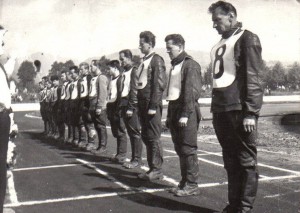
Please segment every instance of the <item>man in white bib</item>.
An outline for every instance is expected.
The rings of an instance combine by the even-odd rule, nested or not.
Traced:
[[[137,87],[137,91],[138,107],[142,129],[141,130],[142,139],[146,146],[149,170],[145,173],[138,175],[139,179],[148,180],[162,179],[163,175],[161,170],[163,162],[163,154],[162,145],[160,139],[162,127],[161,123],[162,111],[162,99],[163,91],[165,90],[167,82],[165,64],[163,58],[154,52],[153,49],[155,45],[155,37],[149,30],[144,32],[140,33],[139,48],[144,55],[143,61],[139,67],[137,72],[138,80],[136,87]]]
[[[100,68],[101,64],[96,60],[92,60],[91,65],[91,73],[93,77],[90,82],[89,97],[89,112],[91,116],[93,124],[88,125],[94,125],[97,132],[99,142],[97,146],[90,150],[95,154],[101,154],[107,151],[106,147],[107,143],[107,129],[106,131],[107,109],[106,109],[108,94],[108,79],[107,77]]]
[[[108,64],[108,75],[110,79],[109,86],[108,100],[107,107],[107,116],[110,122],[111,126],[111,130],[113,135],[117,140],[117,148],[115,156],[114,156],[111,161],[122,164],[126,161],[127,147],[127,140],[126,129],[123,115],[122,114],[121,108],[119,105],[121,100],[120,85],[122,79],[120,62],[117,60],[111,60]]]
[[[166,99],[169,103],[166,123],[170,130],[176,153],[179,157],[181,176],[182,179],[177,187],[170,191],[177,196],[186,196],[199,194],[198,181],[199,173],[197,151],[197,132],[199,124],[201,118],[198,100],[200,97],[201,85],[201,67],[195,60],[184,51],[185,43],[184,38],[179,34],[170,34],[165,39],[167,52],[170,57],[172,67],[169,74],[169,83],[167,89],[167,95]]]
[[[120,86],[121,100],[119,105],[122,109],[122,114],[125,120],[126,129],[130,139],[131,144],[131,148],[132,154],[130,162],[127,162],[123,164],[124,167],[130,169],[140,167],[142,164],[142,151],[141,128],[139,119],[138,115],[137,102],[137,92],[136,85],[138,80],[136,77],[137,67],[135,67],[132,60],[133,56],[131,51],[128,48],[119,52],[119,58],[122,64],[124,70],[122,74],[123,75],[122,82],[120,78]]]
[[[232,4],[222,1],[218,1],[210,6],[209,11],[212,15],[213,26],[223,38],[212,48],[211,55],[213,74],[213,84],[211,110],[213,114],[213,124],[219,142],[222,147],[224,166],[227,172],[228,178],[228,195],[229,205],[224,208],[223,213],[251,213],[256,195],[258,184],[257,157],[256,140],[257,142],[257,122],[262,105],[263,89],[260,74],[262,70],[261,46],[258,36],[247,30],[242,30],[242,24],[237,21],[237,14],[236,10]]]

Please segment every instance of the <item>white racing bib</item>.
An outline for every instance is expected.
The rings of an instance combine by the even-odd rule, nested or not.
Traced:
[[[78,95],[78,90],[77,86],[78,80],[74,81],[72,84],[74,85],[72,86],[73,88],[71,95],[71,99],[73,100],[77,99]]]
[[[147,84],[147,80],[148,68],[152,59],[155,54],[152,55],[152,56],[141,63],[137,71],[138,79],[137,85],[137,89],[143,89]]]
[[[111,80],[108,93],[107,102],[110,103],[115,102],[117,98],[117,82],[118,78],[114,78],[116,79]]]
[[[87,97],[88,95],[88,90],[87,77],[85,77],[87,76],[83,77],[82,81],[80,82],[81,86],[80,97],[83,98]]]
[[[171,68],[169,75],[169,82],[168,87],[166,100],[170,101],[172,100],[176,100],[179,98],[181,91],[181,72],[182,66],[184,61],[181,62],[181,63]]]
[[[241,32],[237,34],[233,33],[233,35],[227,39],[222,39],[212,48],[211,53],[212,70],[213,74],[213,88],[222,88],[230,86],[234,81],[236,77],[236,68],[234,54],[234,48],[235,44],[237,41],[242,35],[244,31],[241,31]]]
[[[97,81],[98,76],[96,76],[92,78],[90,84],[89,97],[94,98],[92,97],[96,97],[97,93],[96,83]]]
[[[61,89],[61,100],[64,100],[66,97],[66,86],[68,83],[69,82],[64,82]]]
[[[130,88],[131,73],[133,69],[132,67],[129,71],[123,73],[121,77],[124,77],[125,78],[123,84],[124,84],[122,92],[121,97],[125,97],[129,94]]]

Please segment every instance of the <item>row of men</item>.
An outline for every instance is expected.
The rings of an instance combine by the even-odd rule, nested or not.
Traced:
[[[201,117],[198,102],[200,97],[201,79],[201,69],[199,64],[185,52],[185,41],[181,35],[177,34],[168,35],[165,39],[167,52],[171,59],[172,67],[167,81],[164,59],[153,51],[155,44],[155,36],[149,31],[140,33],[139,48],[144,56],[143,61],[138,68],[132,66],[132,53],[128,50],[120,51],[119,56],[122,67],[117,60],[109,62],[109,79],[100,69],[100,64],[96,61],[92,61],[91,66],[92,77],[88,86],[84,87],[82,83],[89,80],[80,79],[81,84],[77,84],[79,71],[76,67],[71,67],[68,75],[72,75],[73,83],[73,88],[68,101],[65,95],[53,100],[60,100],[63,107],[49,107],[55,112],[65,114],[66,118],[65,122],[73,125],[73,129],[80,129],[80,114],[85,122],[85,127],[91,138],[93,137],[89,123],[93,122],[99,138],[99,151],[104,150],[107,142],[105,124],[106,114],[110,121],[113,134],[117,139],[117,160],[122,159],[126,152],[126,144],[125,126],[129,135],[132,147],[132,158],[128,168],[140,166],[141,146],[141,138],[146,147],[147,159],[150,170],[137,176],[142,179],[149,180],[161,179],[163,175],[162,170],[163,159],[162,146],[160,139],[161,132],[162,102],[163,93],[166,89],[168,105],[167,119],[166,123],[170,130],[176,153],[178,154],[181,173],[181,180],[178,186],[170,191],[178,196],[186,196],[199,194],[197,182],[199,175],[197,152],[197,131]],[[209,11],[212,15],[213,26],[223,38],[212,48],[211,55],[213,74],[213,84],[211,110],[213,114],[213,125],[218,139],[222,148],[224,164],[228,177],[228,194],[229,204],[224,208],[223,213],[251,213],[256,195],[258,184],[257,155],[256,145],[257,135],[257,122],[262,104],[263,88],[260,76],[262,61],[261,54],[262,50],[258,36],[247,30],[242,30],[242,23],[238,22],[236,9],[231,3],[219,1],[210,6]],[[82,77],[89,65],[81,64]],[[73,130],[73,140],[78,140]],[[53,77],[54,82],[59,78]]]
[[[149,31],[140,33],[140,50],[145,56],[141,65],[137,68],[133,64],[131,51],[127,49],[119,52],[119,60],[112,60],[107,64],[108,70],[101,70],[101,65],[99,61],[93,59],[90,65],[84,62],[77,66],[70,67],[68,71],[62,71],[60,77],[54,75],[45,83],[47,87],[43,88],[45,82],[40,82],[41,90],[41,113],[47,134],[52,136],[61,141],[71,142],[94,153],[102,153],[106,151],[107,140],[106,123],[107,117],[110,122],[113,135],[117,140],[117,152],[113,160],[122,164],[127,168],[135,168],[141,166],[142,140],[145,144],[147,153],[147,161],[150,169],[145,173],[138,175],[140,179],[148,180],[163,179],[162,171],[163,157],[162,145],[160,139],[162,127],[162,97],[165,90],[167,95],[166,99],[169,103],[168,114],[166,122],[172,133],[176,151],[180,157],[180,163],[183,176],[180,185],[180,190],[174,190],[174,194],[181,196],[194,194],[198,193],[197,129],[201,116],[197,100],[200,98],[201,82],[201,69],[199,64],[184,51],[185,40],[180,34],[171,34],[166,37],[167,50],[172,60],[172,67],[168,83],[164,59],[154,52],[155,36]],[[130,163],[125,162],[127,150],[127,131],[131,144],[132,154]],[[95,142],[97,132],[99,143]],[[65,138],[65,125],[68,130]],[[182,103],[185,107],[182,111]]]

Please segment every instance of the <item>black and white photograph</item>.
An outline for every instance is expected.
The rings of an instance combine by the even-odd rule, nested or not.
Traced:
[[[0,102],[0,213],[168,213],[300,213],[300,0],[0,0]]]

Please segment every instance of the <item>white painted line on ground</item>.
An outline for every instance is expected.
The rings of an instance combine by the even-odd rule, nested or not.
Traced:
[[[283,176],[269,177],[260,179],[260,181],[268,181],[277,180],[281,180],[295,178],[300,178],[300,175],[286,175],[288,176]]]
[[[43,119],[39,116],[36,116],[28,114],[25,114],[25,117],[37,119]]]
[[[78,164],[71,164],[57,165],[45,166],[35,167],[19,168],[13,169],[14,172],[21,171],[36,170],[44,169],[55,168],[69,167],[78,166],[85,165],[81,163],[76,163]],[[96,163],[92,163],[90,164],[94,164]]]
[[[264,196],[264,198],[273,198],[283,196],[290,194],[292,193],[284,193],[286,194],[282,193],[284,194],[277,194]],[[300,192],[300,190],[295,190],[292,192],[296,193]]]
[[[125,189],[126,190],[132,190],[132,188],[118,181],[113,177],[111,176],[106,172],[98,168],[89,162],[81,159],[76,159],[76,160],[89,167],[93,169],[97,172],[105,177],[114,183],[120,186],[120,187]]]
[[[42,129],[31,129],[29,130],[19,130],[19,133],[34,132],[38,132],[42,133]]]
[[[163,178],[163,180],[167,182],[172,184],[173,185],[177,186],[179,184],[178,180],[177,182],[176,180],[164,175]],[[145,171],[149,171],[149,167],[145,166],[142,166],[141,169],[143,169]]]
[[[263,179],[269,178],[271,177],[259,174],[259,178],[265,178]]]
[[[207,154],[218,156],[222,156],[222,152],[211,152],[203,150],[198,149],[198,152],[203,152]]]
[[[298,171],[291,170],[287,169],[285,169],[278,167],[266,165],[267,164],[258,163],[258,166],[264,167],[280,171],[282,171],[295,174],[300,175],[300,172]]]
[[[216,166],[223,167],[224,167],[224,165],[219,163],[217,163],[213,161],[208,160],[201,158],[198,157],[198,160],[211,164]]]
[[[17,196],[16,189],[15,191],[14,177],[12,171],[8,170],[7,173],[9,177],[7,180],[7,185],[9,194],[9,198],[12,204],[13,203],[19,203]]]

